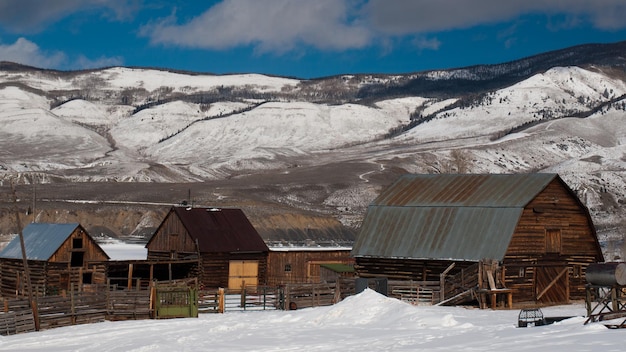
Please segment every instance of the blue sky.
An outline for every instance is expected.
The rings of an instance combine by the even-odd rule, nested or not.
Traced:
[[[602,43],[626,40],[626,0],[293,0],[224,0],[220,1],[182,0],[0,0],[0,61],[12,61],[43,68],[71,70],[112,66],[142,66],[212,73],[258,73],[305,78],[354,73],[402,73],[504,62],[548,51],[586,43]]]

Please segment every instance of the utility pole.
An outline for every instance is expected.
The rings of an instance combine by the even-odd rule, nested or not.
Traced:
[[[27,258],[23,232],[19,210],[17,204],[17,197],[14,183],[11,180],[11,187],[13,199],[14,212],[16,224],[18,230],[18,234],[21,248],[24,272],[24,277],[26,281],[26,285],[25,286],[28,292],[29,304],[32,310],[35,327],[36,330],[39,331],[39,326],[38,311],[36,303],[34,297],[33,293],[29,267]]]

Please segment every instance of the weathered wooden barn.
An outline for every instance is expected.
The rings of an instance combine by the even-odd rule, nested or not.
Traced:
[[[589,211],[558,174],[533,174],[498,174],[484,175],[452,174],[404,175],[384,191],[370,204],[352,252],[358,276],[366,278],[386,277],[392,280],[406,280],[440,282],[442,287],[446,284],[446,278],[460,278],[452,283],[466,293],[465,297],[476,297],[475,293],[483,288],[484,278],[476,278],[482,260],[494,261],[499,267],[489,270],[491,284],[485,289],[509,289],[514,302],[558,303],[585,298],[585,269],[591,263],[604,261]],[[450,290],[446,287],[440,295],[440,302],[451,299],[450,295],[459,295],[460,290]]]
[[[226,287],[230,289],[240,289],[243,285],[253,286],[266,284],[267,278],[268,247],[245,215],[241,209],[186,207],[172,207],[146,245],[148,261],[199,260],[198,276],[199,284],[207,288]]]
[[[342,264],[352,266],[354,261],[349,248],[334,248],[330,247],[326,248],[321,247],[309,248],[302,247],[296,248],[283,247],[281,248],[272,248],[269,253],[268,266],[268,285],[281,285],[291,283],[318,283],[322,281],[322,271],[321,266],[327,264]]]
[[[79,289],[85,284],[102,284],[106,282],[104,262],[110,258],[79,223],[60,224],[48,223],[31,223],[23,229],[24,244],[32,287],[40,294],[55,294],[72,288]],[[18,235],[0,253],[0,293],[5,297],[27,294],[21,243]]]

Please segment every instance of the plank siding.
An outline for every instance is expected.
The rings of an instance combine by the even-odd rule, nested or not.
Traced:
[[[508,287],[513,289],[515,301],[534,301],[538,295],[537,279],[542,280],[538,275],[537,268],[552,266],[562,266],[569,267],[568,281],[561,281],[552,288],[555,292],[548,297],[562,297],[568,289],[569,295],[568,299],[573,300],[584,299],[585,289],[584,271],[590,263],[602,261],[602,254],[598,247],[593,225],[590,221],[586,210],[577,199],[562,183],[555,179],[525,207],[502,263],[507,267],[505,281]],[[560,251],[556,253],[549,253],[547,233],[558,229],[560,233]]]
[[[179,218],[171,211],[166,217],[157,231],[150,240],[148,256],[148,260],[157,259],[169,259],[188,258],[198,253],[198,249],[197,245]]]
[[[338,263],[350,265],[354,263],[354,259],[351,256],[350,250],[270,250],[268,260],[268,285],[281,285],[289,283],[319,283],[321,279],[320,264]]]

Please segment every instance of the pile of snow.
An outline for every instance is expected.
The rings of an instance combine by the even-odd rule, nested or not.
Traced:
[[[542,327],[517,328],[518,310],[494,311],[455,307],[433,307],[413,306],[368,290],[332,306],[302,309],[295,311],[259,311],[201,315],[198,319],[154,320],[97,323],[4,337],[0,337],[0,351],[133,351],[308,351],[545,351],[588,351],[593,350],[614,351],[623,350],[624,330],[611,330],[600,324],[584,325],[584,308],[582,304],[563,306],[542,309],[545,316],[574,316],[568,319]]]

